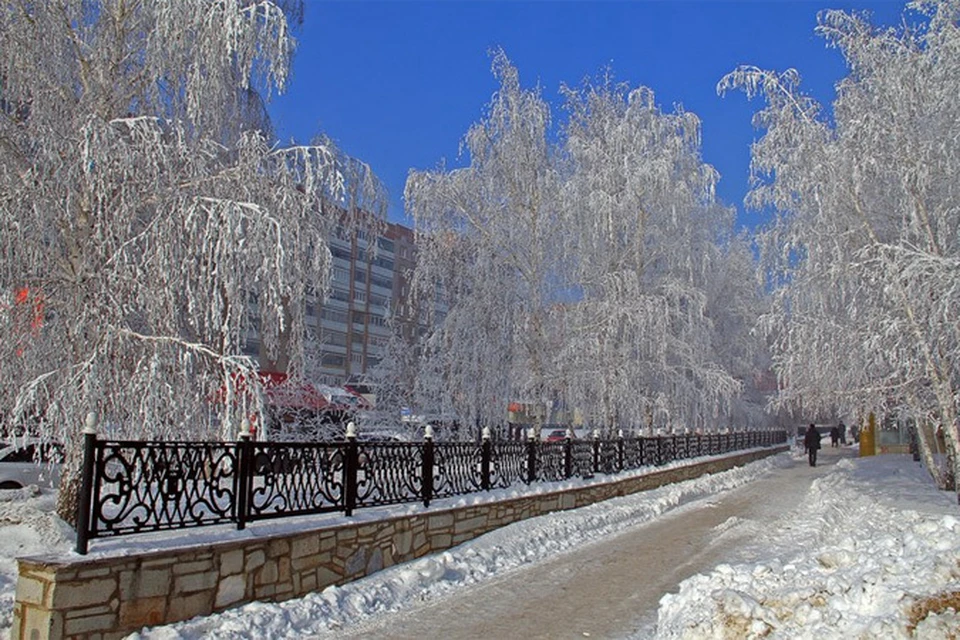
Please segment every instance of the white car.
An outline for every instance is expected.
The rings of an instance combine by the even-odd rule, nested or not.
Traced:
[[[45,442],[35,438],[15,438],[12,443],[0,442],[0,489],[17,489],[32,485],[48,488],[54,488],[58,486],[61,468],[64,458],[63,446],[57,443]]]

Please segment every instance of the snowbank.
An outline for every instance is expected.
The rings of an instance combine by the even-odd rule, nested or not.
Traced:
[[[662,598],[658,622],[658,639],[747,638],[956,638],[960,623],[956,608],[960,602],[960,522],[952,494],[936,491],[928,475],[907,456],[882,456],[840,461],[830,474],[814,482],[798,513],[782,527],[756,542],[766,560],[753,565],[721,565],[709,574],[695,576],[682,583],[679,593]]]

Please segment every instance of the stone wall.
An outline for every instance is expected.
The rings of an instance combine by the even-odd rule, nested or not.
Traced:
[[[20,558],[12,637],[33,640],[69,638],[120,638],[145,626],[165,624],[215,612],[256,600],[281,601],[367,576],[386,567],[442,551],[510,523],[555,511],[569,509],[732,468],[788,449],[784,446],[703,462],[603,484],[447,510],[432,510],[370,522],[360,522],[289,534],[114,557]]]

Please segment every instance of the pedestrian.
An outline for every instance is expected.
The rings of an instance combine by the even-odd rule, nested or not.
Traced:
[[[847,445],[846,427],[842,421],[840,421],[838,427],[840,434],[840,441],[843,446]]]
[[[815,468],[816,464],[817,452],[820,448],[820,443],[821,437],[814,424],[810,424],[805,434],[804,442],[808,455],[809,465]]]
[[[830,434],[831,438],[831,446],[834,448],[838,447],[840,436],[839,428],[835,425],[831,430]]]

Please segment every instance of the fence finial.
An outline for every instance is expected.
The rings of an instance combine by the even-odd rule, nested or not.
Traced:
[[[434,431],[432,425],[426,424],[424,431],[424,439],[432,440],[434,436]]]
[[[85,427],[83,431],[84,434],[96,434],[97,430],[96,431],[97,421],[96,415],[93,411],[89,411],[86,417]]]
[[[490,440],[491,436],[491,431],[488,425],[482,428],[482,439],[485,440]]]
[[[244,416],[241,421],[241,426],[239,434],[241,438],[246,437],[251,437],[252,435],[251,427],[248,417]]]
[[[346,429],[346,437],[349,439],[353,439],[357,437],[357,431],[355,423],[352,421],[348,421]]]

